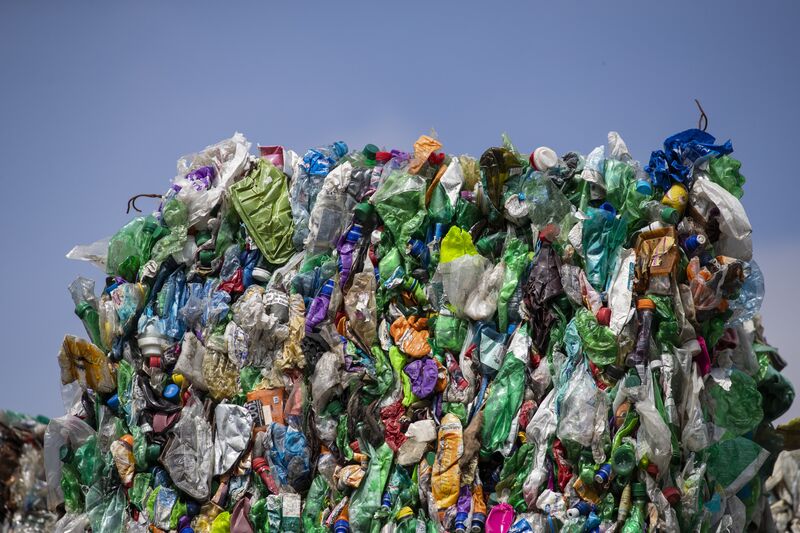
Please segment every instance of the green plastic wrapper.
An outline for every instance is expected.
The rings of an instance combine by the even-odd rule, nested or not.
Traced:
[[[616,336],[610,328],[599,324],[596,318],[591,312],[584,308],[580,308],[575,315],[575,322],[578,333],[580,337],[584,352],[594,364],[600,367],[614,364],[617,358],[619,349]]]
[[[445,314],[440,312],[436,319],[434,327],[434,341],[437,348],[456,352],[460,351],[464,342],[468,328],[468,322],[454,315],[447,310]]]
[[[507,245],[503,258],[506,265],[503,282],[500,290],[497,307],[498,321],[499,331],[506,331],[508,327],[508,303],[518,284],[521,276],[528,263],[528,245],[516,238],[512,238]]]
[[[665,349],[671,349],[671,347],[680,345],[680,327],[676,318],[674,311],[671,297],[655,295],[652,294],[647,296],[656,304],[655,314],[658,319],[658,328],[654,336],[656,341]]]
[[[118,231],[109,241],[108,252],[106,266],[108,274],[120,276],[131,282],[135,281],[140,268],[150,259],[151,251],[155,242],[158,223],[153,216],[135,218]]]
[[[169,229],[169,233],[155,244],[152,251],[152,259],[159,263],[165,260],[171,255],[182,251],[187,240],[188,222],[188,211],[186,205],[178,199],[171,199],[164,207],[162,211],[162,221]]]
[[[288,261],[295,251],[292,241],[294,229],[286,177],[279,169],[264,160],[259,160],[257,167],[243,179],[230,187],[230,196],[235,209],[266,260],[274,264],[282,264]]]
[[[720,441],[709,447],[708,452],[707,466],[709,477],[713,479],[723,487],[727,495],[735,494],[743,487],[757,474],[760,467],[770,454],[754,442],[744,437],[738,437],[733,439]]]
[[[742,198],[744,192],[742,187],[746,181],[745,178],[739,171],[741,167],[741,162],[727,155],[721,157],[710,159],[709,163],[708,174],[710,179],[725,189],[738,199]]]
[[[635,181],[635,171],[632,166],[622,161],[611,159],[606,159],[604,165],[604,176],[606,192],[605,200],[612,204],[618,211],[628,204],[628,195],[632,185]]]
[[[397,172],[389,175],[380,187],[373,195],[370,201],[384,222],[384,227],[389,231],[398,247],[404,249],[410,238],[421,228],[426,216],[426,211],[424,207],[425,185],[425,180],[419,176],[411,175]]]
[[[254,529],[254,533],[269,533],[268,516],[268,512],[266,506],[266,498],[261,498],[251,504],[251,506],[248,518]]]
[[[715,424],[725,429],[723,438],[728,439],[736,437],[755,429],[763,418],[762,399],[755,382],[750,376],[734,368],[730,375],[730,386],[727,390],[717,382],[710,388],[709,393],[713,401],[712,415]]]
[[[369,532],[374,513],[379,509],[384,488],[388,479],[393,459],[393,452],[386,442],[375,448],[368,445],[369,464],[366,473],[359,486],[352,495],[349,510],[349,518],[351,531],[360,531]]]
[[[65,508],[67,512],[74,513],[79,513],[83,511],[84,501],[78,472],[74,466],[70,464],[63,464],[62,469],[61,488],[64,494]]]
[[[152,474],[145,472],[139,472],[134,476],[133,485],[129,491],[129,498],[132,504],[139,510],[143,510],[150,485],[152,481]]]
[[[495,488],[495,492],[499,494],[508,491],[508,503],[519,512],[523,512],[527,510],[527,506],[522,493],[523,485],[532,468],[535,455],[535,446],[530,443],[525,443],[516,450],[513,455],[505,460],[500,475],[500,479]]]
[[[601,291],[605,290],[607,279],[613,268],[613,261],[616,251],[626,238],[627,224],[624,218],[617,218],[611,213],[602,209],[589,208],[587,214],[589,218],[583,222],[582,244],[586,260],[586,274],[589,281],[595,289]]]
[[[329,489],[328,483],[323,476],[317,475],[312,482],[311,486],[305,500],[305,505],[302,512],[302,520],[305,533],[323,533],[328,531],[328,528],[320,524],[320,517],[325,504],[325,500]]]
[[[93,435],[88,438],[85,443],[75,450],[74,464],[79,474],[79,478],[81,483],[86,486],[92,485],[98,478],[104,466],[103,459],[97,444],[97,437]]]
[[[468,230],[481,220],[481,214],[479,208],[472,202],[467,201],[460,197],[457,201],[455,209],[455,224],[462,229]]]
[[[481,454],[487,456],[501,449],[508,438],[513,420],[522,403],[526,376],[525,372],[527,352],[531,342],[528,334],[527,323],[518,329],[513,338],[507,354],[496,376],[489,387],[484,412],[484,419],[481,431]]]
[[[440,264],[447,263],[455,259],[464,255],[477,255],[478,252],[473,243],[471,235],[466,231],[456,226],[452,226],[441,242],[440,260]]]

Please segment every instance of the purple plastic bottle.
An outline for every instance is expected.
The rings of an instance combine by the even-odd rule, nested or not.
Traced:
[[[353,258],[356,251],[357,245],[362,236],[362,226],[355,222],[349,232],[346,234],[344,239],[340,241],[338,248],[339,257],[338,264],[340,275],[340,282],[342,287],[346,287],[347,282],[349,278],[353,264]]]
[[[316,326],[323,322],[326,317],[334,287],[334,281],[330,278],[323,286],[319,294],[315,297],[310,306],[307,314],[305,327],[306,333],[312,333]]]

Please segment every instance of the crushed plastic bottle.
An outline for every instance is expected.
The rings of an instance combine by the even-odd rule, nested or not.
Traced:
[[[74,248],[68,256],[100,265],[109,278],[98,296],[93,281],[80,277],[69,288],[88,339],[66,336],[59,357],[67,415],[50,421],[38,449],[45,469],[12,490],[11,523],[21,518],[19,502],[35,500],[40,519],[62,531],[307,532],[369,533],[579,531],[738,531],[796,527],[800,461],[793,450],[800,448],[798,424],[772,425],[791,405],[795,390],[781,372],[786,363],[765,338],[758,312],[764,297],[764,276],[752,258],[752,228],[740,201],[744,181],[730,142],[719,144],[710,134],[692,129],[670,136],[645,166],[635,160],[618,132],[586,156],[540,146],[523,155],[507,137],[477,158],[445,154],[441,140],[423,134],[409,151],[371,144],[352,152],[343,141],[298,153],[278,145],[261,146],[257,158],[241,133],[178,161],[178,173],[153,214],[134,219],[107,241]],[[17,463],[37,459],[9,433],[20,430],[0,417],[0,451],[11,447]]]

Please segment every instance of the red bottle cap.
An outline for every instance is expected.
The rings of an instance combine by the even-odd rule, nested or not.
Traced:
[[[679,490],[675,487],[666,487],[662,492],[665,497],[668,501],[671,506],[674,506],[681,501],[681,495]]]
[[[649,463],[646,468],[647,473],[654,477],[657,477],[659,470],[656,464],[654,463]]]
[[[599,323],[604,326],[608,326],[610,324],[611,314],[611,309],[607,307],[602,307],[604,308],[599,309],[597,313],[596,312],[596,317]]]
[[[148,366],[151,368],[160,368],[161,366],[161,357],[157,356],[150,356],[148,359]]]
[[[392,156],[391,152],[379,151],[378,151],[375,156],[375,160],[379,162],[385,163],[391,160]]]

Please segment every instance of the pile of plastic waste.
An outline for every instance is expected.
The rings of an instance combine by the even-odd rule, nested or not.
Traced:
[[[47,492],[43,453],[43,441],[48,419],[41,417],[34,418],[10,411],[0,411],[0,531],[20,533],[52,531],[58,517],[55,513],[49,511],[47,505]]]
[[[339,142],[299,154],[279,146],[261,146],[256,157],[241,134],[180,159],[175,179],[152,214],[133,219],[109,239],[74,248],[67,257],[95,262],[108,275],[98,295],[92,280],[78,278],[69,288],[88,338],[65,337],[58,359],[69,413],[50,422],[44,441],[49,508],[62,512],[59,531],[275,532],[280,531],[333,532],[734,531],[774,528],[764,485],[784,441],[771,422],[789,409],[795,391],[780,372],[785,363],[765,339],[758,315],[765,283],[752,255],[751,226],[740,201],[744,180],[730,142],[720,144],[706,132],[694,128],[669,137],[644,165],[634,160],[617,132],[587,155],[541,147],[524,155],[507,140],[476,158],[446,154],[437,138],[421,135],[410,152],[368,145],[358,152]]]

